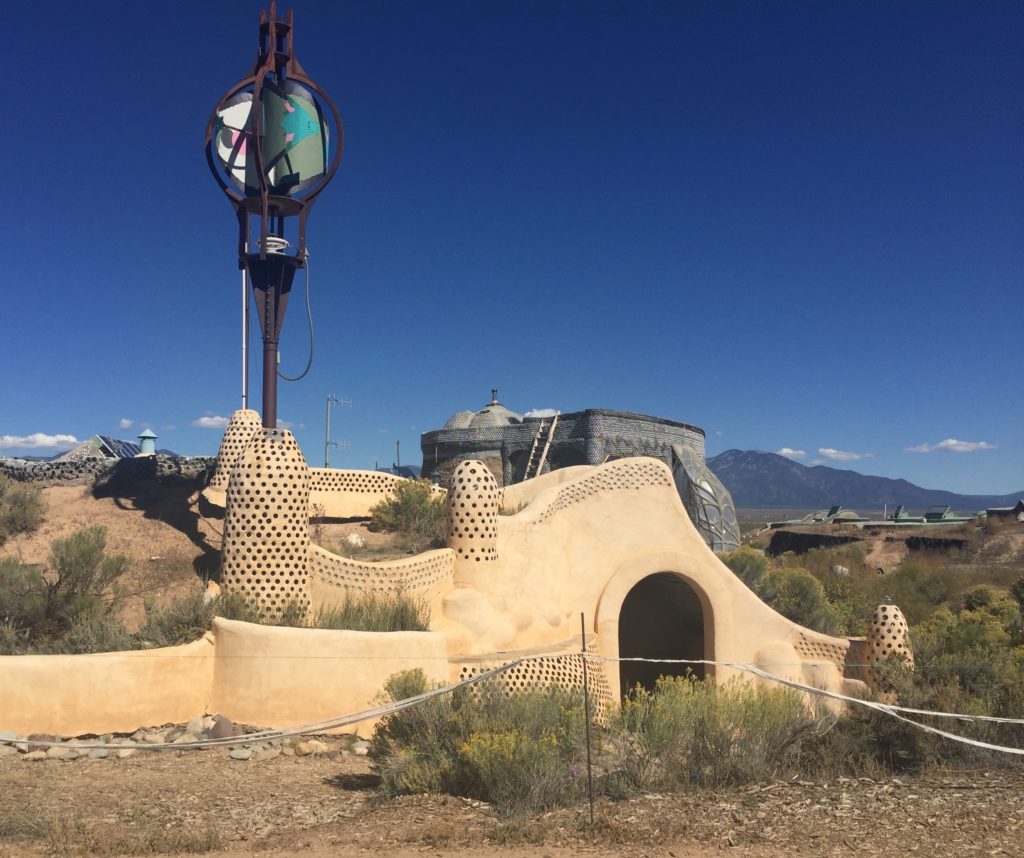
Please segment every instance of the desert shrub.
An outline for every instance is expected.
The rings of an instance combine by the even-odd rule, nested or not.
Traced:
[[[773,778],[786,763],[794,759],[799,745],[813,734],[815,719],[798,693],[787,689],[771,688],[738,681],[717,685],[712,681],[675,677],[662,677],[652,692],[639,687],[631,693],[611,722],[610,737],[615,762],[610,779],[620,791],[649,791],[744,784]]]
[[[445,502],[442,496],[434,493],[432,483],[428,480],[403,480],[396,483],[393,490],[393,497],[380,502],[372,508],[370,528],[398,533],[412,548],[419,550],[429,547],[439,547],[443,544],[445,529]]]
[[[45,505],[38,487],[29,483],[18,483],[0,474],[0,546],[11,536],[36,530],[42,521],[45,510]]]
[[[49,575],[45,577],[39,568],[24,565],[9,557],[0,562],[0,617],[19,631],[26,646],[47,645],[71,632],[74,627],[97,622],[112,615],[117,599],[116,583],[128,568],[128,560],[121,555],[106,555],[106,533],[103,527],[89,527],[81,530],[64,539],[55,540],[51,546]]]
[[[827,598],[822,583],[809,572],[799,568],[783,568],[769,571],[757,585],[756,592],[762,600],[788,619],[812,629],[829,634],[836,633],[841,623],[841,617]]]
[[[429,605],[422,599],[411,597],[399,592],[389,595],[370,593],[359,595],[346,594],[344,602],[338,606],[320,611],[310,619],[310,626],[315,628],[377,632],[408,631],[427,631],[429,627]]]
[[[1010,591],[1012,595],[1022,609],[1024,609],[1024,577],[1019,577],[1013,584]]]
[[[737,549],[721,557],[723,563],[741,579],[746,585],[752,589],[758,584],[768,569],[769,562],[763,553],[746,546],[742,546]]]
[[[911,625],[922,622],[937,608],[953,599],[964,588],[966,577],[964,571],[932,558],[915,558],[904,562],[888,575],[875,577],[866,583],[865,594],[871,604],[879,604],[889,600],[899,606]]]
[[[506,696],[498,685],[481,684],[474,693],[465,689],[435,698],[387,717],[378,725],[370,752],[381,778],[381,789],[385,797],[403,793],[441,792],[478,798],[493,803],[502,814],[513,815],[539,811],[579,799],[585,780],[582,697],[556,688]],[[428,686],[421,671],[410,671],[391,678],[385,690],[391,700],[404,699],[423,692]]]
[[[144,647],[164,647],[184,644],[198,639],[208,630],[217,610],[217,604],[213,601],[207,601],[202,593],[195,593],[173,600],[169,603],[162,605],[150,599],[145,604],[145,617],[136,634],[138,644]]]

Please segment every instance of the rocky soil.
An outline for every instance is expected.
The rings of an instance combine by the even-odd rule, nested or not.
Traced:
[[[840,778],[822,782],[781,782],[730,790],[701,791],[682,795],[650,795],[618,802],[598,800],[592,825],[585,805],[523,820],[502,820],[486,803],[444,796],[409,796],[382,802],[363,744],[350,737],[326,736],[247,746],[242,735],[232,749],[142,751],[152,737],[137,736],[138,751],[125,756],[12,753],[0,758],[0,857],[5,858],[50,855],[213,853],[234,856],[259,853],[304,856],[383,854],[566,856],[579,854],[653,856],[811,856],[923,854],[937,856],[1024,855],[1024,769],[933,773],[926,776],[876,780]]]

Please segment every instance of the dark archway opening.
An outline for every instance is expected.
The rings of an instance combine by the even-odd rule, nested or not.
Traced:
[[[677,659],[701,660],[706,658],[704,648],[704,613],[699,599],[693,588],[680,575],[664,572],[650,575],[636,584],[627,595],[619,611],[619,658]],[[620,665],[620,687],[624,696],[638,684],[647,689],[653,689],[659,676],[680,676],[691,675],[704,679],[705,665],[668,664],[622,661]]]

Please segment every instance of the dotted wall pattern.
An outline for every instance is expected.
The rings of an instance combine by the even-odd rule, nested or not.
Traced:
[[[800,657],[814,662],[830,662],[836,666],[840,672],[844,672],[849,644],[847,640],[821,635],[815,635],[801,632],[794,644],[794,648]]]
[[[377,471],[330,469],[332,468],[314,468],[309,470],[311,475],[310,492],[328,494],[335,493],[366,494],[387,496],[393,493],[395,485],[406,480],[402,477]],[[442,497],[445,493],[443,489],[434,486],[433,493]]]
[[[226,591],[240,593],[268,619],[276,618],[292,602],[308,607],[308,558],[310,541],[308,525],[309,469],[292,433],[282,429],[264,429],[250,444],[232,470],[228,485],[222,559],[221,584]]]
[[[539,655],[531,657],[492,680],[495,686],[502,694],[509,696],[516,693],[543,690],[554,686],[567,690],[583,691],[583,660],[580,653],[558,655]],[[592,700],[610,704],[613,699],[605,673],[600,662],[591,662],[588,668],[588,685]],[[511,654],[511,658],[501,661],[476,662],[462,664],[459,673],[459,680],[464,681],[489,670],[508,664],[516,658]],[[586,651],[590,654],[598,654],[597,638],[589,638]],[[479,694],[479,686],[471,686],[475,694]]]
[[[317,546],[312,546],[310,556],[311,574],[318,580],[337,588],[354,593],[401,593],[407,595],[422,595],[437,593],[448,588],[453,581],[454,553],[451,549],[441,549],[424,553],[408,560],[390,561],[377,563],[356,561],[332,554]]]
[[[889,604],[877,606],[872,618],[865,641],[865,665],[863,679],[870,685],[880,679],[875,666],[883,664],[893,658],[912,666],[914,661],[909,639],[909,628],[905,617],[897,606]]]
[[[227,487],[232,469],[255,436],[261,432],[262,422],[259,414],[250,408],[233,412],[228,423],[218,451],[216,470],[207,487],[216,491],[224,491]]]
[[[475,563],[494,563],[497,559],[497,517],[500,498],[500,491],[494,476],[481,461],[467,460],[460,463],[453,473],[447,508],[447,545],[454,550],[456,562]]]
[[[538,523],[546,522],[553,516],[593,496],[610,492],[627,491],[634,491],[650,486],[661,486],[673,488],[672,478],[666,466],[659,462],[641,459],[623,459],[611,462],[599,467],[595,473],[568,485],[563,488],[545,511],[538,519]]]

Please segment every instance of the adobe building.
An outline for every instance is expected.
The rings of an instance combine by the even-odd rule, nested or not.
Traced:
[[[492,400],[479,411],[461,411],[451,416],[443,428],[423,433],[420,440],[423,457],[422,474],[444,488],[449,488],[452,473],[460,462],[471,459],[485,463],[500,487],[512,485],[559,469],[583,465],[598,465],[621,458],[644,457],[659,459],[671,469],[676,487],[690,517],[707,544],[715,551],[731,551],[739,546],[739,529],[732,497],[705,463],[705,432],[697,426],[648,415],[604,409],[588,409],[577,412],[539,416],[520,415],[503,406],[492,389]]]

